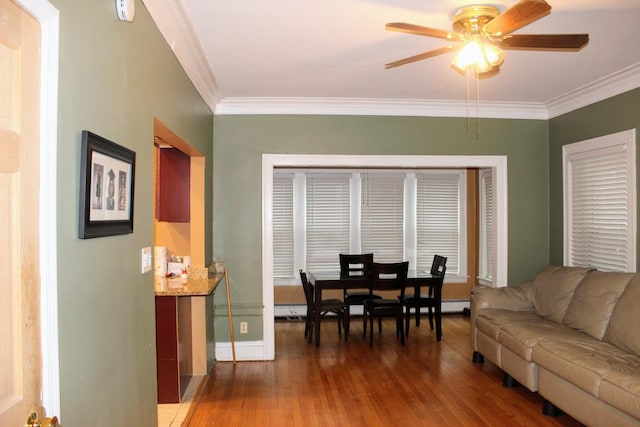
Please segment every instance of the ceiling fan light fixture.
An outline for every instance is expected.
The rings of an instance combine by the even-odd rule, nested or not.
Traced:
[[[504,60],[504,53],[501,49],[494,45],[483,41],[472,40],[467,42],[460,52],[453,58],[452,66],[460,72],[465,73],[471,68],[474,68],[477,74],[485,73],[501,65]]]

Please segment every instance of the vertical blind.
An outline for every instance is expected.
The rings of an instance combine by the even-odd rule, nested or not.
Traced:
[[[445,174],[441,173],[420,173],[416,175],[417,181],[417,201],[416,220],[417,246],[419,250],[416,254],[417,270],[430,270],[434,254],[447,256],[447,272],[458,273],[460,257],[459,251],[460,233],[460,173]]]

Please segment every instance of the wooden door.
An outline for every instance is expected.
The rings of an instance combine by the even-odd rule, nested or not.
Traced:
[[[39,191],[39,71],[40,25],[35,19],[9,0],[0,0],[0,101],[0,236],[0,269],[2,276],[0,283],[0,380],[0,417],[2,425],[13,426],[25,425],[30,414],[35,411],[42,416],[43,410],[40,398],[42,379],[40,336],[40,289],[38,207]]]

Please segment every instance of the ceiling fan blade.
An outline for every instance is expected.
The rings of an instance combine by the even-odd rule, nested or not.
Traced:
[[[504,12],[493,19],[484,26],[484,30],[491,35],[503,35],[508,34],[522,27],[527,25],[544,16],[550,13],[551,7],[545,0],[521,0]]]
[[[589,34],[560,34],[554,35],[550,34],[542,35],[533,35],[518,34],[514,35],[506,35],[498,44],[501,48],[508,49],[525,49],[530,50],[534,49],[545,50],[578,50],[585,46],[589,40]]]
[[[417,35],[433,37],[449,40],[463,40],[464,36],[456,33],[422,26],[399,22],[394,23],[388,23],[384,26],[386,30],[407,33]]]
[[[461,49],[462,45],[458,46],[447,46],[437,49],[425,52],[424,53],[409,57],[386,64],[385,65],[385,69],[393,68],[425,59],[451,52]]]

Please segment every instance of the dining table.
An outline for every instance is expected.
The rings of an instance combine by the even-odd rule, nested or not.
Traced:
[[[315,345],[320,346],[320,335],[321,313],[320,306],[322,299],[322,291],[329,289],[368,289],[368,280],[363,275],[355,275],[347,276],[342,274],[338,269],[334,271],[322,271],[308,272],[308,278],[310,282],[314,287],[314,292],[315,316],[314,323]],[[409,270],[407,276],[407,287],[413,287],[415,295],[420,295],[422,287],[433,288],[433,294],[435,301],[435,311],[434,309],[436,335],[437,341],[441,341],[442,335],[441,309],[442,295],[442,282],[440,277],[433,275],[429,271],[413,270]]]

